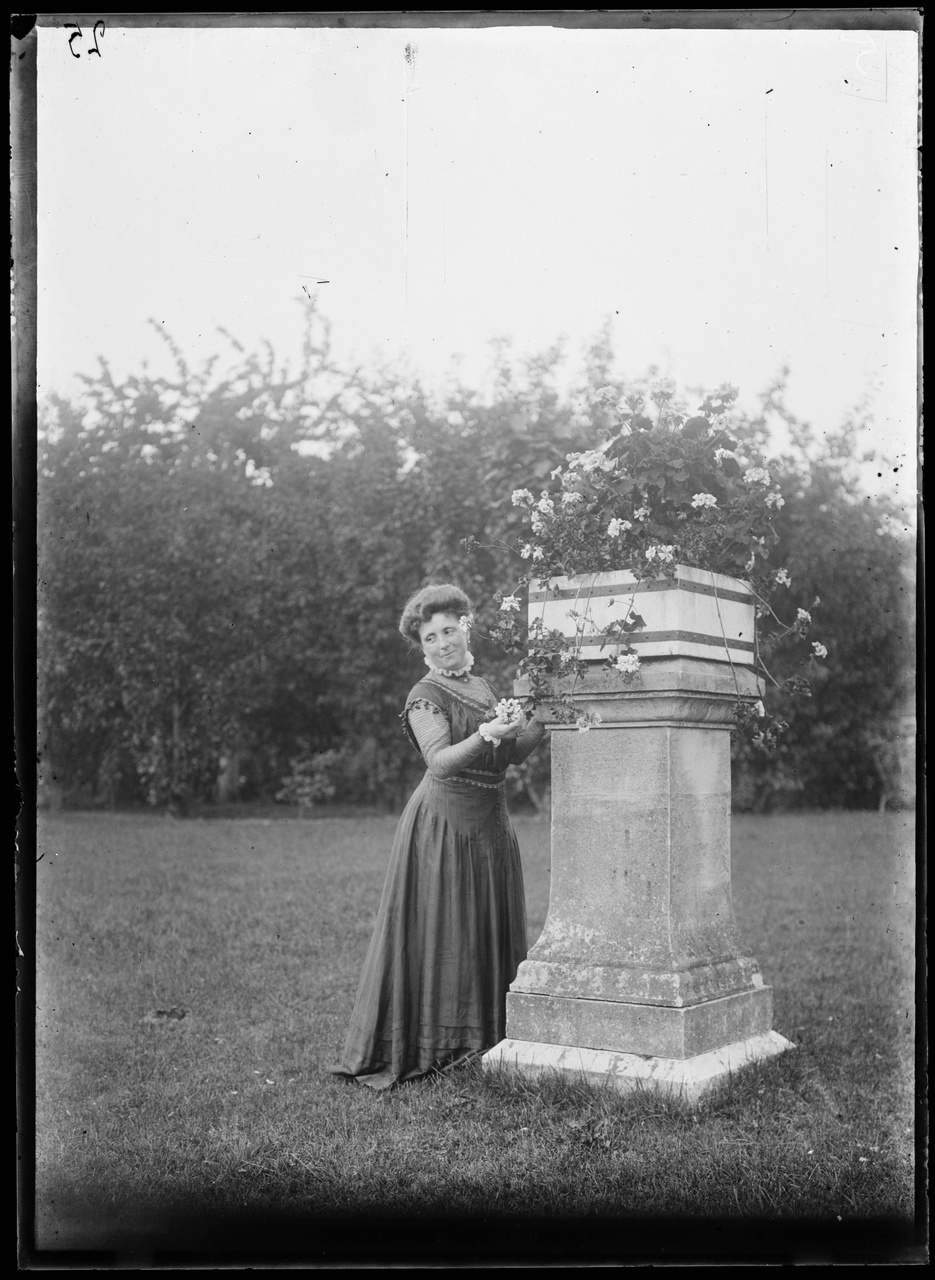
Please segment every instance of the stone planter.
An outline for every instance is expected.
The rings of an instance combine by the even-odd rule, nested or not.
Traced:
[[[645,626],[630,637],[630,644],[642,658],[682,657],[749,666],[753,666],[755,646],[754,600],[749,587],[740,580],[678,564],[674,577],[639,581],[633,573],[623,570],[555,579],[530,585],[528,600],[529,624],[540,619],[546,628],[559,630],[572,639],[576,633],[576,619],[569,616],[570,610],[579,613],[584,624],[579,651],[582,660],[605,660],[612,642],[605,630],[610,619],[624,619],[630,611],[642,616]]]
[[[695,1098],[744,1064],[786,1049],[790,1044],[772,1030],[772,994],[738,936],[730,894],[730,731],[738,698],[760,698],[763,689],[752,668],[754,609],[749,589],[735,580],[679,566],[675,577],[638,588],[631,574],[601,574],[553,584],[558,592],[530,591],[530,616],[573,635],[580,620],[567,617],[570,609],[587,618],[579,656],[594,664],[582,680],[562,682],[581,710],[600,713],[601,721],[585,734],[563,723],[552,726],[552,870],[549,913],[542,933],[518,972],[507,996],[506,1039],[485,1057],[485,1066],[508,1064],[533,1074],[548,1068],[599,1077],[623,1089],[642,1085]],[[632,607],[645,621],[630,641],[641,657],[641,674],[631,686],[602,667],[606,621]]]

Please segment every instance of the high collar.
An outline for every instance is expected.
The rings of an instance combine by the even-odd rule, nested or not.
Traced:
[[[453,671],[440,667],[427,657],[425,659],[425,663],[433,673],[452,679],[456,679],[465,677],[469,675],[474,664],[474,656],[468,651],[466,663],[460,669]]]

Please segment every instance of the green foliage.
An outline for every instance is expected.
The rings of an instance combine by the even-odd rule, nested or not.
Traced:
[[[531,565],[520,584],[627,569],[637,580],[673,576],[679,563],[754,581],[757,602],[757,674],[764,674],[762,651],[791,635],[804,636],[811,617],[801,609],[793,623],[782,623],[767,603],[775,583],[763,567],[777,538],[772,516],[785,504],[780,490],[770,488],[771,475],[753,449],[744,457],[726,422],[738,392],[726,383],[705,397],[695,412],[675,399],[674,384],[667,380],[650,386],[603,387],[592,396],[592,417],[603,438],[598,447],[569,455],[550,472],[553,489],[543,488],[538,502],[527,488],[514,489],[511,500],[529,519],[529,539],[518,552]],[[531,705],[547,702],[558,720],[588,728],[592,718],[578,715],[571,685],[559,690],[557,682],[586,675],[587,665],[577,656],[588,617],[573,611],[575,635],[545,629],[538,620],[524,634],[513,615],[520,602],[512,595],[502,599],[500,616],[492,634],[509,653],[522,653],[519,671],[528,683]],[[638,677],[640,658],[630,641],[645,623],[632,609],[609,626],[614,643],[603,666],[630,684]],[[773,751],[786,724],[767,713],[763,702],[738,697],[736,723],[760,748]],[[781,684],[785,692],[808,696],[809,686],[804,674],[794,673]],[[644,415],[647,394],[656,407],[654,419]]]
[[[782,496],[768,488],[770,476],[754,456],[739,460],[726,418],[738,392],[725,385],[707,397],[695,412],[675,400],[670,384],[657,384],[648,391],[656,406],[653,418],[646,415],[644,390],[635,382],[620,393],[611,385],[594,394],[596,428],[601,419],[610,420],[597,447],[567,455],[550,473],[550,482],[537,502],[529,489],[515,489],[511,501],[528,513],[532,531],[521,552],[540,579],[626,568],[644,577],[676,562],[728,575],[749,577],[775,538],[771,514]]]
[[[764,395],[766,413],[785,422],[793,449],[783,458],[779,477],[785,503],[774,520],[778,540],[771,559],[786,568],[791,585],[783,590],[785,612],[815,610],[816,631],[827,650],[826,659],[808,662],[811,696],[803,700],[779,686],[794,670],[798,659],[793,651],[765,653],[775,681],[767,691],[775,715],[789,724],[776,757],[768,759],[752,745],[735,742],[735,803],[761,811],[793,805],[865,807],[868,803],[899,799],[907,789],[906,766],[899,761],[900,741],[914,705],[914,564],[902,514],[893,501],[863,494],[853,461],[859,457],[859,417],[822,436],[785,409],[779,384]]]
[[[311,751],[307,740],[300,740],[301,754],[289,760],[289,772],[282,780],[282,788],[276,794],[276,799],[295,805],[303,809],[327,802],[335,796],[337,788],[332,778],[334,771],[341,761],[341,753],[336,751],[315,752]]]
[[[247,355],[234,341],[230,368],[190,368],[175,347],[172,377],[132,376],[117,384],[105,363],[73,403],[54,398],[43,406],[39,484],[41,753],[44,773],[54,773],[73,801],[111,805],[135,799],[179,812],[216,794],[221,758],[241,761],[242,795],[274,798],[298,756],[340,750],[334,799],[400,806],[421,768],[399,731],[398,712],[423,666],[395,631],[403,601],[427,580],[460,582],[474,601],[477,662],[501,693],[509,693],[521,652],[501,650],[487,638],[499,630],[503,584],[522,581],[532,563],[523,557],[525,511],[510,500],[515,489],[558,492],[555,459],[597,450],[608,433],[643,474],[655,508],[676,518],[687,495],[692,528],[736,558],[730,522],[720,523],[736,480],[725,457],[716,472],[699,457],[698,418],[714,421],[751,461],[761,458],[772,418],[792,426],[792,448],[770,472],[785,505],[770,506],[771,563],[789,567],[783,614],[812,610],[829,658],[811,666],[812,699],[792,701],[776,688],[766,702],[789,726],[773,765],[753,749],[737,755],[737,794],[752,808],[794,803],[874,804],[892,784],[895,716],[909,693],[910,638],[904,544],[885,526],[886,503],[862,497],[847,472],[857,424],[817,440],[784,411],[780,384],[766,392],[762,415],[750,421],[733,411],[725,395],[684,405],[658,387],[654,425],[633,428],[642,407],[604,394],[613,360],[605,337],[596,339],[579,386],[559,390],[560,350],[521,363],[498,346],[492,390],[483,394],[456,382],[435,396],[386,369],[344,371],[331,358],[327,327],[309,305],[301,366],[279,368],[271,350]],[[524,772],[530,804],[548,795],[548,752],[541,751]],[[809,651],[803,640],[794,655],[765,655],[779,685],[799,673]],[[690,508],[695,484],[718,497],[718,510]],[[653,383],[627,383],[651,403]],[[618,480],[617,504],[636,501]],[[590,483],[579,466],[575,486]]]

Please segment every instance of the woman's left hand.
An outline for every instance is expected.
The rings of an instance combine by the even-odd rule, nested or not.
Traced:
[[[522,712],[518,713],[515,719],[507,719],[505,714],[501,712],[492,719],[483,723],[480,727],[482,736],[495,745],[501,741],[515,739],[525,726],[525,717]]]
[[[506,734],[504,734],[504,739],[509,740],[517,738],[522,733],[525,728],[527,723],[525,714],[520,712],[515,721],[510,722],[509,728]]]

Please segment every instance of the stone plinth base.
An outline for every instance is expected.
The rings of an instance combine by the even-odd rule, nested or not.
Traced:
[[[744,1068],[794,1048],[794,1044],[774,1030],[688,1059],[661,1058],[524,1041],[504,1040],[482,1057],[484,1070],[513,1069],[535,1078],[552,1072],[598,1084],[605,1084],[622,1093],[643,1090],[694,1102],[726,1082]]]
[[[772,992],[766,986],[681,1008],[603,1000],[564,998],[560,996],[509,991],[507,995],[507,1033],[512,1043],[557,1043],[630,1056],[649,1057],[660,1061],[695,1058],[726,1046],[754,1040],[772,1029]]]

